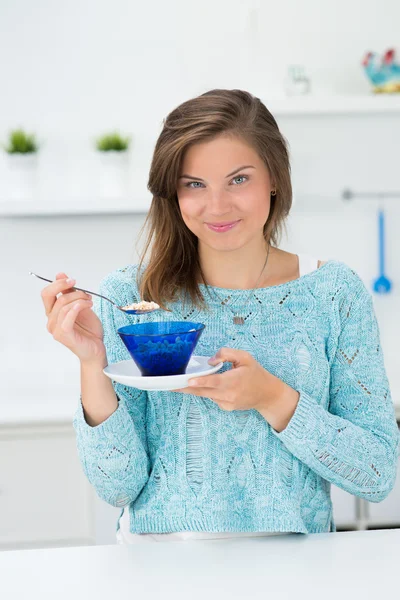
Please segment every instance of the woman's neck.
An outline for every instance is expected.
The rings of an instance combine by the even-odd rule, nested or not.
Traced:
[[[257,243],[253,243],[234,251],[219,251],[199,243],[199,256],[201,268],[205,283],[212,286],[231,289],[251,289],[259,285],[264,281],[269,269],[270,262],[274,252],[274,248],[270,247],[267,264],[265,265],[268,250],[268,246],[264,239]],[[261,275],[264,264],[265,267]]]

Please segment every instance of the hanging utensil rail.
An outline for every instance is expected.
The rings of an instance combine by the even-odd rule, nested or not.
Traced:
[[[374,192],[355,192],[350,189],[344,189],[342,193],[342,199],[346,201],[352,200],[356,198],[360,198],[362,197],[366,198],[379,199],[386,199],[388,198],[393,199],[395,198],[400,199],[400,191],[396,192],[397,191],[379,192],[380,191]]]

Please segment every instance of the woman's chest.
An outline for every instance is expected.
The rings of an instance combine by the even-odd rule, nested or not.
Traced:
[[[292,304],[290,309],[265,310],[265,307],[252,306],[246,311],[222,309],[217,311],[207,310],[184,311],[180,308],[171,311],[167,319],[198,322],[204,323],[205,327],[193,354],[211,357],[222,347],[235,348],[249,352],[261,365],[275,375],[282,378],[288,383],[294,385],[309,378],[313,374],[325,372],[330,359],[328,353],[330,328],[329,319],[317,305],[314,309],[305,310]],[[235,322],[234,316],[243,316],[243,325]],[[224,370],[230,369],[230,364],[224,364]]]

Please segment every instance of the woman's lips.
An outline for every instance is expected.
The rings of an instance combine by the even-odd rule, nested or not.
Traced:
[[[213,231],[218,232],[218,233],[225,232],[230,230],[237,225],[240,221],[241,220],[237,220],[237,221],[226,222],[218,223],[206,223],[207,227]]]

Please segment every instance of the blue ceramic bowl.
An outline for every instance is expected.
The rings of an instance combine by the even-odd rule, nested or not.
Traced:
[[[116,330],[143,376],[159,376],[184,374],[190,358],[205,327],[203,323],[171,321],[173,322],[154,322],[135,324],[122,327]]]

